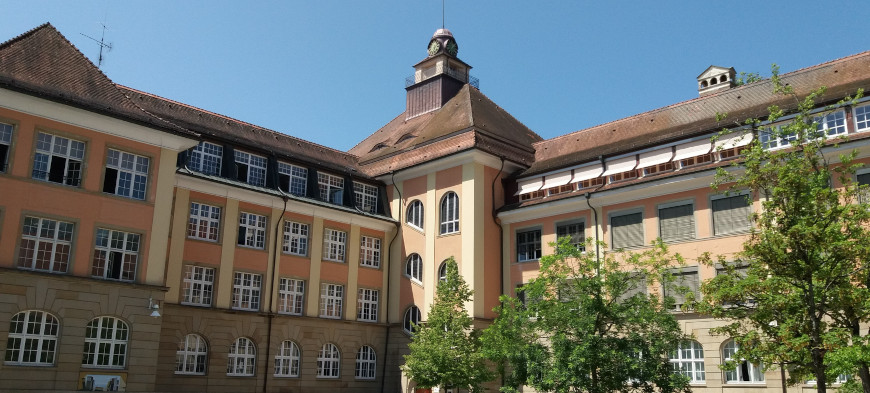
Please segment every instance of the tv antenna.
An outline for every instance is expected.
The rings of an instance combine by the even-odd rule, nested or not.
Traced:
[[[101,22],[100,24],[102,27],[102,34],[100,39],[98,40],[85,34],[81,33],[80,34],[96,42],[99,46],[98,68],[100,68],[103,60],[103,51],[105,48],[108,53],[113,47],[113,43],[105,43],[104,39],[107,28],[106,24]]]
[[[447,0],[442,0],[442,29],[445,28],[445,1]]]

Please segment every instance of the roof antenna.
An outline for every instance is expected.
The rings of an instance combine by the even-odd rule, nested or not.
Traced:
[[[100,46],[98,61],[98,68],[100,68],[103,60],[103,51],[105,48],[108,53],[113,47],[112,43],[105,43],[104,39],[107,28],[106,23],[100,22],[102,29],[102,33],[101,38],[102,39],[98,40],[85,34],[81,33],[80,34],[96,42]]]
[[[445,1],[447,0],[442,0],[442,29],[445,28],[445,16],[444,18],[445,12]]]

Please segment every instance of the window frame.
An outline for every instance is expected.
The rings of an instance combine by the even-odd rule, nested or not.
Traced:
[[[725,371],[722,373],[725,384],[761,384],[765,383],[765,376],[763,371],[763,366],[752,363],[747,360],[742,359],[735,370]],[[725,341],[722,345],[720,354],[723,363],[733,360],[733,358],[739,350],[739,344],[732,338]],[[744,364],[748,373],[746,381],[744,380],[743,371]],[[733,349],[731,348],[733,343]]]
[[[320,199],[328,203],[339,205],[343,205],[344,183],[344,178],[339,176],[328,174],[329,173],[318,172],[318,186]]]
[[[669,361],[675,374],[679,374],[688,378],[690,384],[706,384],[706,373],[704,359],[703,346],[698,342],[694,340],[684,340],[679,343],[677,348],[669,355]],[[700,351],[700,357],[697,356]],[[688,347],[684,346],[688,343]],[[690,356],[686,357],[687,353]]]
[[[422,315],[420,310],[417,306],[412,304],[408,307],[403,315],[402,323],[402,327],[404,332],[409,335],[413,335],[416,330],[413,325],[419,326],[422,319]]]
[[[262,282],[262,274],[239,271],[234,271],[233,281],[231,307],[233,310],[248,311],[259,311],[261,306]]]
[[[420,200],[416,199],[409,203],[406,213],[406,223],[413,228],[424,232],[423,226],[425,222],[424,212],[425,212],[423,204]]]
[[[128,324],[119,318],[111,316],[99,316],[91,320],[86,326],[85,333],[84,348],[82,352],[82,367],[113,369],[124,369],[126,366],[126,360],[130,334],[131,332]],[[106,357],[106,362],[101,361],[101,357]],[[108,335],[104,333],[104,330],[110,330]],[[108,322],[111,326],[106,326],[104,322]],[[118,339],[119,334],[124,336]],[[103,352],[104,349],[108,349],[108,352]],[[120,363],[115,362],[120,359]],[[88,360],[90,354],[91,360]]]
[[[423,284],[422,280],[423,276],[423,264],[422,257],[417,253],[412,253],[406,258],[406,262],[404,275],[413,281],[421,285]],[[414,264],[412,264],[412,260],[416,255],[416,259],[414,261],[413,260]]]
[[[572,240],[571,243],[581,252],[585,252],[586,238],[585,234],[586,228],[585,223],[585,219],[577,219],[573,220],[558,222],[555,225],[555,233],[557,241],[560,237],[571,236]],[[569,229],[574,226],[579,226],[579,232],[573,232]],[[580,237],[575,239],[575,236],[579,236]],[[564,232],[561,236],[560,232]]]
[[[729,236],[749,233],[752,228],[752,222],[750,218],[754,210],[753,209],[754,202],[751,198],[749,191],[739,191],[741,192],[726,194],[714,194],[709,197],[709,202],[711,233],[713,237],[724,236]],[[748,209],[748,213],[746,216],[746,227],[742,229],[733,229],[729,231],[725,231],[717,232],[717,223],[715,206],[719,200],[741,198],[747,202],[746,207]],[[736,210],[733,208],[728,209],[728,211]],[[728,213],[732,215],[737,213]],[[732,222],[734,221],[732,217]]]
[[[211,307],[214,294],[214,285],[216,270],[215,268],[189,264],[185,266],[182,284],[182,297],[181,304],[185,305],[203,307]]]
[[[357,313],[357,321],[370,322],[378,323],[379,289],[363,288],[359,288],[357,302],[358,300]]]
[[[321,348],[318,354],[317,361],[317,365],[316,378],[327,379],[336,379],[340,378],[341,353],[336,345],[331,343],[325,343]]]
[[[38,180],[79,188],[81,187],[84,174],[85,155],[87,154],[87,144],[83,141],[42,131],[37,131],[35,137],[34,152],[32,164],[31,178]],[[52,167],[55,158],[64,159],[63,167],[63,175],[59,181],[51,180],[52,176]],[[66,144],[63,148],[63,152],[55,152],[59,147],[55,144],[59,140],[65,140]],[[79,164],[77,169],[70,168],[71,160]],[[50,140],[46,141],[41,138],[46,135]],[[48,151],[42,146],[48,144]],[[44,161],[39,159],[40,156],[45,156]],[[73,154],[74,150],[81,153]],[[80,149],[74,148],[74,146],[80,146]]]
[[[248,377],[256,375],[257,348],[253,341],[249,338],[245,337],[238,337],[230,346],[227,356],[227,376],[238,377]]]
[[[278,161],[278,166],[279,188],[285,192],[296,196],[303,197],[307,196],[308,169],[300,166]],[[286,178],[286,190],[284,186],[285,182]]]
[[[344,291],[345,289],[343,284],[327,283],[321,283],[319,317],[329,319],[342,319],[343,311],[343,303]]]
[[[854,132],[865,132],[870,131],[870,103],[865,103],[862,105],[857,105],[852,108],[852,120],[854,128]],[[863,128],[861,127],[861,123],[865,124]],[[863,119],[859,119],[860,116]],[[857,113],[860,111],[862,113]]]
[[[283,340],[274,358],[274,377],[285,378],[296,378],[300,377],[301,365],[301,351],[297,343],[291,340]],[[278,372],[280,371],[287,371],[285,372]]]
[[[244,212],[239,212],[239,228],[236,245],[243,247],[255,249],[265,249],[266,233],[267,220],[266,216],[254,213]],[[243,234],[242,228],[245,230]]]
[[[643,208],[636,208],[632,209],[624,210],[608,213],[608,233],[610,240],[610,249],[612,250],[637,248],[646,246],[645,240],[646,236],[644,224],[645,217]],[[639,244],[633,244],[617,246],[614,240],[615,230],[614,231],[613,218],[623,217],[638,214],[640,215],[640,224],[639,222],[641,240]]]
[[[439,216],[439,235],[445,235],[460,233],[460,209],[459,197],[457,193],[453,191],[448,191],[441,197]]]
[[[2,121],[0,121],[0,173],[9,173],[9,164],[12,148],[13,137],[15,133],[16,125]]]
[[[198,334],[192,333],[186,335],[179,344],[179,348],[176,352],[176,369],[174,374],[179,375],[207,375],[208,353],[208,345],[205,339]],[[193,346],[191,346],[191,340],[194,340]]]
[[[190,201],[190,205],[187,238],[212,242],[218,242],[220,237],[220,227],[222,207],[194,201]]]
[[[374,213],[377,211],[378,203],[378,187],[367,184],[354,181],[353,185],[355,200],[355,205],[359,210],[370,213]]]
[[[149,184],[148,180],[151,167],[151,158],[149,157],[114,148],[107,148],[103,178],[103,192],[109,194],[131,199],[144,201],[147,197]],[[130,176],[129,182],[125,192],[123,177],[124,173]],[[129,166],[125,164],[129,156]],[[115,172],[110,174],[110,170]],[[112,187],[112,191],[107,189]]]
[[[289,315],[303,315],[304,310],[305,286],[305,280],[295,278],[281,277],[279,283],[279,296],[278,313]]]
[[[205,141],[201,141],[192,149],[188,159],[188,164],[187,168],[192,171],[214,176],[220,176],[222,167],[223,146]]]
[[[516,263],[532,262],[540,260],[542,253],[542,231],[540,227],[519,229],[515,231],[515,241]],[[530,251],[529,247],[533,247]]]
[[[322,259],[326,261],[344,263],[347,255],[347,232],[341,230],[329,228],[324,228],[324,237]]]
[[[138,273],[139,257],[143,235],[135,233],[117,230],[108,228],[98,227],[96,230],[94,252],[91,267],[91,277],[109,280],[113,280],[131,282],[135,281]],[[116,254],[120,254],[120,268],[118,268],[118,277],[114,277],[114,266],[111,265],[116,262],[111,260]],[[121,248],[115,247],[115,242],[114,235],[117,233],[122,234],[123,241]],[[128,243],[133,244],[133,250],[128,249]],[[105,239],[105,245],[100,245],[101,239]],[[104,232],[108,233],[105,237],[100,234]],[[103,257],[98,256],[101,253],[105,253]],[[135,242],[130,240],[135,238]],[[130,257],[132,261],[126,259]],[[132,264],[132,268],[128,267]]]
[[[18,253],[16,260],[16,264],[19,269],[25,270],[42,271],[51,273],[62,274],[68,273],[73,253],[73,245],[75,241],[75,223],[71,222],[29,215],[25,214],[22,220],[21,234],[17,249]],[[51,246],[48,269],[42,269],[37,267],[39,263],[40,248],[50,242]],[[54,223],[51,238],[42,237],[44,225],[49,222]],[[28,224],[29,220],[37,220],[32,234],[26,234],[27,228],[34,227]],[[32,242],[32,249],[25,249],[25,241]],[[58,256],[65,256],[66,260],[58,262]],[[61,230],[62,224],[68,230]],[[22,266],[23,262],[27,262],[27,266]]]
[[[360,235],[360,266],[377,269],[380,269],[381,255],[381,247],[382,243],[380,238],[364,235]]]
[[[50,313],[39,310],[24,310],[15,314],[10,318],[7,342],[3,364],[19,366],[54,366],[57,359],[57,351],[60,335],[60,323],[57,317]],[[38,324],[37,332],[32,332],[32,326],[34,322]],[[29,344],[35,340],[35,345]]]
[[[285,220],[284,227],[282,250],[283,254],[302,256],[308,256],[308,247],[310,232],[310,228],[309,224],[289,220]]]
[[[813,122],[817,124],[817,137],[823,136],[827,139],[834,138],[839,136],[848,134],[849,130],[847,123],[847,118],[844,107],[813,117]],[[832,134],[831,130],[841,129],[841,132],[836,132]],[[827,119],[831,116],[835,117],[832,119]],[[834,123],[833,127],[830,126]]]
[[[235,150],[233,156],[237,174],[236,180],[252,186],[261,187],[266,187],[268,161],[266,157],[243,151]],[[242,175],[243,169],[245,173]]]
[[[682,200],[658,205],[656,208],[659,237],[665,242],[680,242],[693,240],[697,239],[697,228],[695,215],[696,211],[696,205],[694,200]],[[691,221],[691,229],[690,233],[668,233],[666,238],[666,228],[663,224],[667,223],[662,218],[662,211],[669,211],[689,205],[691,213],[689,215],[670,218],[667,220],[686,220]],[[684,227],[678,221],[675,225],[678,231]]]
[[[375,349],[368,345],[364,345],[358,350],[355,365],[355,379],[360,380],[375,380],[376,378],[377,357]]]

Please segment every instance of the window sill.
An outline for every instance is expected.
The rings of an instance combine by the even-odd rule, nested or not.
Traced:
[[[764,382],[726,382],[721,386],[724,388],[736,388],[757,387],[767,387],[767,384]]]
[[[257,251],[265,251],[265,247],[260,248],[262,247],[250,246],[236,243],[236,247],[241,248]]]
[[[363,268],[365,268],[373,270],[381,270],[379,265],[377,266],[371,266],[362,264],[358,265]]]
[[[221,244],[218,240],[214,240],[195,237],[187,236],[186,239],[190,241],[192,241],[209,244],[215,245],[219,245]]]
[[[282,253],[281,254],[285,256],[289,256],[305,258],[309,257],[306,252],[305,254],[294,253],[282,251]]]
[[[346,264],[345,261],[339,260],[323,259],[320,261],[325,262],[327,262],[341,264]]]
[[[333,316],[320,315],[317,317],[324,319],[339,320],[342,318],[339,316]]]
[[[273,377],[276,378],[283,378],[281,379],[288,378],[299,378],[299,376],[297,375],[285,375],[273,374]]]
[[[438,235],[439,239],[441,237],[447,237],[452,236],[459,235],[462,233],[459,231],[455,231],[457,232],[443,233],[439,233]]]

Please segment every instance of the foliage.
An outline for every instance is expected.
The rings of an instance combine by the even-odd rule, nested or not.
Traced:
[[[840,149],[838,138],[829,138],[819,123],[821,117],[851,101],[850,96],[815,113],[818,100],[824,99],[825,87],[819,88],[801,99],[788,84],[782,82],[774,64],[771,81],[776,95],[793,101],[793,111],[771,105],[767,120],[750,119],[745,122],[744,132],[755,131],[758,135],[743,151],[744,159],[728,170],[719,169],[713,189],[737,191],[749,190],[752,197],[760,199],[761,209],[752,216],[755,226],[741,252],[729,260],[719,256],[718,262],[725,266],[726,274],[720,274],[702,286],[704,301],[699,311],[730,321],[713,332],[734,337],[740,348],[737,356],[768,367],[788,366],[790,385],[815,378],[819,392],[825,392],[827,380],[843,373],[853,375],[858,369],[866,393],[870,393],[867,366],[870,359],[866,336],[861,336],[858,326],[870,318],[870,293],[868,289],[868,271],[862,262],[870,259],[870,206],[859,202],[861,193],[867,191],[855,183],[855,172],[861,165],[854,162],[857,152]],[[765,143],[788,140],[785,148],[775,149]],[[707,256],[707,262],[712,264],[714,258]]]
[[[759,73],[753,72],[748,73],[746,72],[741,72],[738,77],[735,81],[735,85],[739,86],[741,85],[748,84],[760,81],[764,79]]]
[[[415,381],[418,387],[429,388],[438,386],[449,387],[459,387],[474,392],[482,391],[481,384],[491,379],[492,375],[487,366],[480,347],[479,330],[472,329],[472,320],[465,308],[465,304],[471,299],[472,291],[460,275],[455,260],[451,257],[446,262],[446,279],[438,283],[434,302],[429,312],[427,322],[417,327],[409,345],[410,354],[405,356],[405,363],[402,368],[409,378]]]
[[[687,378],[673,372],[668,355],[686,338],[672,313],[673,299],[649,295],[640,290],[661,283],[661,277],[668,278],[668,268],[682,263],[680,256],[670,256],[664,243],[657,242],[653,248],[641,254],[612,253],[598,260],[594,254],[582,252],[565,237],[555,244],[555,253],[541,258],[539,276],[518,290],[518,295],[526,300],[525,304],[514,297],[502,296],[503,305],[496,309],[498,316],[482,337],[487,356],[497,365],[504,379],[502,391],[515,392],[520,385],[529,385],[540,391],[603,393],[620,392],[680,392],[689,390]]]

